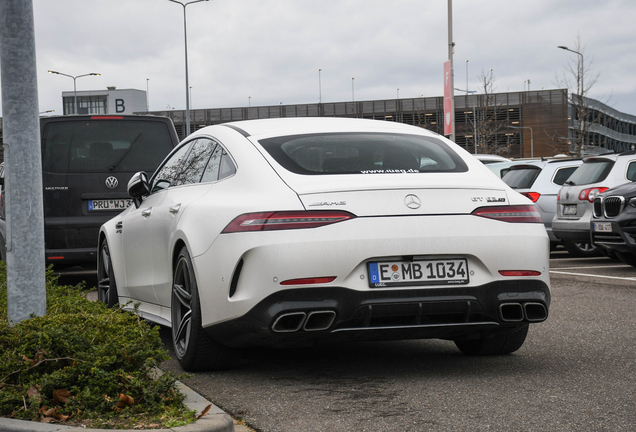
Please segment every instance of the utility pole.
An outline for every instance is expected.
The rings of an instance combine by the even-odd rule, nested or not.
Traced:
[[[454,92],[454,74],[453,59],[454,47],[452,27],[452,0],[447,0],[448,8],[448,54],[450,65],[450,84],[449,82],[450,90],[450,127],[452,131],[450,135],[450,140],[454,142],[456,137],[455,128],[455,115]]]
[[[42,178],[37,80],[33,10],[32,0],[1,0],[0,5],[0,55],[5,167],[6,246],[8,322],[12,325],[27,319],[32,315],[41,316],[46,315],[46,296]]]

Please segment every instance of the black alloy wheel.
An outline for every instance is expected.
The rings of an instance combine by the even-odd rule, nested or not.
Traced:
[[[215,342],[203,329],[201,325],[201,310],[197,284],[192,262],[187,249],[183,246],[177,258],[173,273],[173,284],[171,302],[172,339],[176,356],[182,368],[187,371],[219,370],[231,368],[234,364],[234,352],[227,348]]]
[[[119,303],[117,287],[114,272],[112,266],[110,253],[107,241],[105,239],[101,244],[99,251],[100,251],[100,257],[97,277],[98,281],[98,285],[97,289],[98,293],[98,299],[109,307],[113,307]]]
[[[593,245],[589,243],[578,243],[564,240],[563,245],[570,255],[577,257],[593,257],[600,256],[601,254],[598,249]]]

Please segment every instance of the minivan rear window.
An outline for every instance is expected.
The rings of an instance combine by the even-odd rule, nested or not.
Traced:
[[[461,158],[447,145],[442,141],[433,137],[414,135],[383,133],[321,133],[279,137],[261,140],[260,143],[273,158],[286,169],[297,174],[322,175],[329,174],[392,174],[438,172],[466,172],[468,168]]]
[[[609,174],[614,164],[613,160],[601,158],[599,159],[586,160],[567,180],[567,184],[574,185],[586,185],[604,181]]]
[[[93,120],[63,121],[46,124],[42,136],[42,155],[43,171],[58,173],[110,172],[147,171],[152,172],[172,149],[172,142],[169,130],[163,122],[114,120]]]
[[[532,166],[527,166],[515,166],[511,167],[509,172],[501,179],[513,189],[526,189],[530,188],[541,171],[540,167]]]

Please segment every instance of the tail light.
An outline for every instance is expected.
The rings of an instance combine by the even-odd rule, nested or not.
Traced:
[[[299,285],[322,284],[326,284],[334,281],[336,278],[334,275],[329,277],[313,277],[294,279],[284,281],[280,282],[280,285]]]
[[[541,194],[540,193],[532,192],[522,192],[521,194],[525,196],[530,199],[533,203],[538,201],[537,200],[540,198]]]
[[[357,216],[345,211],[280,211],[276,212],[265,212],[249,213],[238,216],[221,232],[226,233],[258,231],[281,230],[312,228],[319,227],[355,218]]]
[[[532,276],[541,276],[541,272],[532,270],[499,270],[499,273],[503,276],[519,277]]]
[[[582,190],[579,195],[579,200],[583,201],[587,200],[591,203],[593,203],[595,197],[609,188],[606,187],[597,187],[593,188],[590,188]]]
[[[541,216],[534,205],[513,205],[509,206],[500,206],[482,207],[478,208],[472,212],[472,215],[513,223],[542,223]]]

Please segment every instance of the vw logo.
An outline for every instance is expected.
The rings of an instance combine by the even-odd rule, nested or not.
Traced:
[[[417,196],[413,194],[410,194],[405,197],[405,201],[404,201],[406,206],[411,209],[418,209],[421,205],[421,201]]]
[[[118,186],[118,182],[117,178],[111,176],[106,179],[105,183],[107,187],[112,189],[117,187]]]

